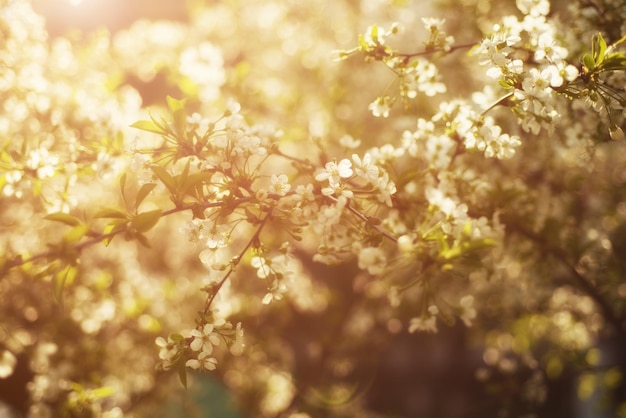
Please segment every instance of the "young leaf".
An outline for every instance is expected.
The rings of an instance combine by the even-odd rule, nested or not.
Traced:
[[[125,186],[127,177],[126,173],[123,173],[120,179],[120,188],[122,199],[126,207],[128,207],[128,205],[125,193]]]
[[[359,47],[360,47],[362,51],[367,51],[369,47],[362,34],[360,34],[358,35],[358,39]]]
[[[85,224],[79,224],[71,229],[71,230],[64,234],[63,238],[65,242],[71,244],[79,241],[83,236],[89,232],[89,226]]]
[[[113,233],[120,230],[120,227],[126,223],[126,219],[120,220],[121,219],[117,219],[112,221],[106,226],[105,227],[103,231],[103,235],[107,235],[112,234],[108,237],[103,240],[105,246],[108,246],[116,234],[113,234]]]
[[[81,221],[77,218],[73,216],[66,213],[60,212],[52,213],[45,216],[44,219],[59,222],[74,227],[80,225]]]
[[[605,54],[607,47],[606,41],[604,39],[600,33],[597,36],[596,40],[598,48],[597,48],[596,52],[595,61],[598,66],[601,64],[604,59]]]
[[[91,397],[95,399],[102,399],[107,398],[115,394],[115,390],[111,387],[107,386],[103,386],[95,389],[92,389],[90,392]]]
[[[463,251],[462,247],[458,245],[455,245],[450,248],[444,249],[444,250],[440,252],[440,256],[444,259],[446,260],[450,260],[458,257],[462,255]]]
[[[123,212],[117,209],[109,208],[105,208],[100,210],[93,216],[96,218],[109,218],[126,219],[127,215]]]
[[[169,110],[173,113],[176,113],[177,111],[184,110],[185,100],[179,100],[172,97],[168,95],[166,98]]]
[[[186,116],[184,108],[185,100],[179,100],[175,99],[170,96],[167,96],[167,100],[168,106],[174,118],[174,125],[179,135],[183,135],[185,133],[186,123]]]
[[[131,127],[142,130],[154,133],[163,135],[165,133],[157,124],[152,121],[145,120],[141,120],[131,125]]]
[[[606,56],[602,64],[602,70],[605,71],[618,70],[616,71],[622,70],[626,70],[626,53],[622,52],[616,52]]]
[[[135,229],[139,232],[146,232],[156,225],[160,218],[162,213],[159,209],[141,213],[134,217],[131,221],[131,223]]]
[[[135,199],[134,209],[136,210],[143,201],[152,190],[156,187],[156,183],[144,183],[139,190]]]
[[[157,165],[150,166],[154,173],[172,194],[176,194],[177,190],[176,189],[176,182],[172,176],[168,173],[166,169],[162,167]]]
[[[585,54],[583,57],[583,63],[586,68],[591,71],[592,70],[595,68],[595,63],[593,57],[589,54]]]
[[[379,42],[379,38],[378,27],[377,25],[373,25],[371,31],[371,37],[374,42],[378,44]]]
[[[55,285],[54,294],[55,298],[60,305],[63,306],[63,291],[66,286],[71,284],[74,280],[77,274],[77,267],[69,263],[65,268],[61,269],[55,276]]]

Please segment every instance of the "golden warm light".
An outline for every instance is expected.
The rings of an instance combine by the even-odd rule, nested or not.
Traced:
[[[182,416],[218,416],[223,418],[474,417],[626,418],[626,143],[626,3],[622,0],[178,0],[0,0],[0,417],[176,418]]]

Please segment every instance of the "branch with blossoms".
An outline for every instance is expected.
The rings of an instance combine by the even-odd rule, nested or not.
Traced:
[[[507,25],[496,25],[493,32],[470,52],[489,68],[486,76],[497,79],[505,94],[482,109],[462,100],[440,103],[439,110],[430,120],[418,119],[417,131],[403,133],[402,146],[395,150],[372,149],[363,154],[329,161],[295,158],[279,150],[281,132],[266,126],[247,126],[237,103],[229,101],[226,112],[214,119],[187,113],[185,101],[167,97],[169,117],[154,116],[134,124],[135,128],[157,135],[162,141],[151,147],[134,150],[133,166],[138,172],[133,185],[125,174],[120,179],[121,208],[103,208],[95,213],[91,221],[66,213],[53,213],[46,218],[71,227],[59,244],[50,245],[50,251],[27,258],[7,259],[2,270],[43,262],[41,273],[55,276],[55,293],[60,301],[64,286],[78,275],[80,252],[103,241],[108,246],[118,235],[150,247],[149,233],[162,217],[190,211],[191,218],[182,230],[189,241],[201,247],[199,259],[217,279],[200,290],[207,295],[194,327],[157,338],[161,370],[177,369],[184,384],[187,368],[213,370],[218,362],[213,348],[225,345],[232,354],[240,354],[244,347],[242,323],[234,324],[214,309],[214,302],[224,285],[242,264],[256,270],[256,276],[267,285],[262,304],[277,302],[289,293],[289,280],[294,279],[291,250],[306,236],[313,236],[320,242],[312,260],[333,265],[354,258],[360,269],[375,277],[391,276],[390,301],[396,307],[402,297],[418,301],[415,316],[410,319],[409,331],[435,331],[437,317],[452,323],[457,316],[468,325],[476,315],[472,295],[454,295],[458,302],[450,305],[427,276],[462,268],[471,256],[498,244],[497,221],[470,217],[467,205],[456,200],[438,173],[452,170],[456,158],[472,149],[483,153],[486,158],[511,158],[521,143],[519,136],[506,134],[489,113],[501,104],[511,108],[525,130],[536,133],[541,129],[552,129],[556,111],[550,100],[554,92],[576,98],[589,93],[574,87],[581,78],[587,90],[600,85],[604,73],[624,68],[624,54],[614,50],[623,39],[609,48],[598,35],[591,55],[583,57],[583,73],[565,61],[567,53],[548,32],[538,37],[509,19]],[[362,53],[367,60],[381,61],[398,76],[400,96],[405,100],[414,99],[420,92],[430,97],[446,91],[433,63],[422,57],[468,49],[471,45],[453,45],[454,40],[443,31],[443,20],[423,19],[430,36],[423,52],[407,54],[391,49],[385,40],[399,31],[398,25],[387,31],[373,25],[359,39],[359,47],[339,54],[340,58]],[[395,206],[416,203],[405,190],[398,194],[397,180],[406,190],[411,183],[403,179],[401,157],[411,161],[424,157],[429,163],[423,174],[424,197],[411,231],[397,228],[390,219]],[[393,100],[384,95],[369,106],[374,116],[387,117]],[[173,207],[161,207],[157,197],[165,195]],[[93,223],[100,218],[107,221],[101,232]],[[522,53],[534,55],[525,61],[514,55]],[[142,210],[147,200],[158,209]],[[609,97],[623,106],[619,93]],[[609,91],[607,87],[595,87],[598,94]],[[392,271],[400,265],[407,276]],[[525,71],[526,62],[535,66]]]
[[[265,304],[280,300],[288,290],[288,279],[291,274],[289,241],[297,243],[307,228],[322,236],[324,241],[315,257],[317,261],[334,262],[347,255],[347,251],[331,246],[330,242],[337,239],[337,230],[346,231],[340,224],[351,214],[359,221],[368,222],[372,219],[355,207],[390,206],[395,187],[389,176],[366,155],[362,158],[355,154],[352,160],[331,161],[314,170],[314,163],[290,157],[278,151],[270,139],[256,135],[255,131],[244,124],[236,104],[217,122],[203,123],[196,114],[184,119],[177,112],[183,112],[185,103],[167,98],[174,123],[152,117],[150,121],[142,121],[135,124],[137,128],[160,134],[172,148],[158,147],[153,151],[139,150],[140,159],[151,154],[150,161],[166,161],[165,167],[171,168],[186,159],[181,178],[170,173],[161,165],[150,164],[148,158],[144,163],[168,189],[172,201],[178,206],[190,205],[185,200],[191,198],[205,211],[193,211],[193,217],[183,230],[191,242],[203,243],[206,248],[198,254],[202,263],[214,272],[226,271],[219,280],[203,288],[208,297],[194,330],[171,334],[167,340],[159,339],[162,370],[177,368],[184,383],[186,367],[213,370],[217,361],[211,354],[212,348],[219,339],[214,333],[219,329],[223,340],[225,334],[220,326],[233,327],[231,323],[216,317],[212,304],[224,284],[250,252],[254,254],[249,260],[249,265],[256,270],[257,277],[267,283],[267,293],[261,301]],[[295,163],[296,171],[289,176],[284,173],[266,173],[265,164],[276,156]],[[238,254],[229,259],[226,254],[232,247],[235,229],[256,228]],[[288,241],[273,250],[273,242],[262,235],[263,229],[285,232]],[[205,181],[202,187],[193,186],[194,194],[187,196],[179,192],[189,175]],[[226,341],[226,346],[243,348],[243,332],[239,325],[233,339]],[[210,349],[197,349],[196,338],[214,341]],[[205,207],[213,199],[237,202]],[[355,230],[360,229],[357,222],[349,221]],[[190,165],[190,160],[202,162]]]
[[[399,24],[393,24],[389,30],[372,24],[359,38],[359,45],[351,50],[335,51],[336,59],[342,60],[354,55],[362,55],[366,61],[381,61],[396,74],[395,82],[398,86],[398,94],[406,108],[421,93],[431,97],[446,92],[446,85],[442,82],[434,62],[435,58],[468,48],[469,54],[478,58],[479,64],[487,67],[486,74],[488,78],[495,80],[504,93],[489,104],[479,111],[471,104],[463,106],[464,120],[452,122],[465,128],[457,131],[465,148],[483,151],[486,157],[509,158],[521,143],[519,136],[504,135],[487,113],[499,106],[509,107],[524,131],[537,135],[543,129],[551,133],[560,116],[555,97],[560,95],[573,100],[581,100],[598,111],[602,110],[607,118],[610,137],[616,140],[623,138],[623,111],[626,106],[626,95],[623,88],[611,81],[611,74],[626,70],[626,52],[616,50],[625,38],[620,39],[609,46],[600,33],[592,41],[591,52],[581,58],[578,66],[568,63],[569,51],[557,40],[559,36],[547,19],[548,10],[542,2],[534,5],[520,3],[521,10],[526,17],[521,22],[516,16],[506,16],[480,43],[454,45],[454,38],[443,31],[444,19],[426,18],[421,19],[430,35],[423,51],[415,53],[403,53],[387,45],[387,39],[401,31]],[[373,116],[387,118],[397,99],[395,95],[387,93],[388,88],[368,106]],[[430,61],[424,56],[435,56]]]
[[[477,233],[471,221],[446,197],[433,190],[431,210],[427,211],[418,236],[403,235],[387,222],[398,189],[388,170],[393,167],[390,157],[377,149],[338,160],[322,161],[295,158],[279,150],[280,132],[270,127],[246,125],[237,103],[230,101],[221,117],[211,120],[196,114],[188,115],[184,101],[167,97],[169,117],[154,116],[134,124],[135,128],[157,135],[162,140],[151,147],[135,149],[133,157],[134,176],[122,175],[120,179],[120,207],[101,208],[88,220],[66,213],[53,213],[46,218],[70,226],[59,246],[46,253],[8,263],[6,269],[42,262],[44,272],[56,274],[56,291],[60,299],[65,284],[74,280],[80,268],[80,254],[84,249],[102,242],[108,246],[118,236],[150,248],[149,232],[166,216],[186,212],[192,215],[181,230],[189,242],[200,247],[199,259],[215,279],[209,284],[198,288],[207,296],[194,326],[157,339],[161,371],[176,370],[185,386],[187,369],[214,370],[218,361],[215,348],[225,347],[234,356],[242,353],[244,346],[244,331],[241,323],[234,323],[215,309],[214,303],[224,285],[243,266],[256,270],[256,276],[265,283],[268,292],[260,299],[263,304],[278,302],[290,293],[290,282],[298,279],[293,264],[292,249],[306,236],[319,242],[313,261],[332,264],[356,258],[358,267],[372,276],[384,277],[395,262],[423,262],[449,271],[466,256],[494,245],[490,239]],[[471,319],[471,299],[461,298],[458,314],[467,324]],[[442,298],[432,290],[424,298],[430,316]],[[50,270],[56,259],[67,260],[59,271]],[[410,331],[422,329],[413,318]],[[441,219],[440,211],[453,218]],[[172,207],[163,206],[163,201],[169,201]],[[276,167],[285,167],[285,171],[275,171]],[[157,209],[144,209],[148,204]],[[103,219],[105,226],[96,226]]]
[[[422,44],[400,41],[401,25],[369,26],[347,50],[335,53],[338,60],[361,57],[384,70],[380,78],[348,65],[329,66],[325,56],[329,45],[349,38],[346,28],[383,17],[374,6],[356,15],[350,1],[268,8],[266,2],[251,2],[246,16],[222,6],[217,14],[194,8],[186,24],[142,21],[118,34],[99,33],[84,44],[76,39],[48,37],[25,0],[13,0],[5,6],[1,61],[8,68],[1,87],[5,100],[0,154],[1,236],[0,289],[3,299],[0,351],[0,380],[18,383],[29,398],[22,415],[129,414],[143,395],[149,404],[172,390],[169,379],[177,375],[185,387],[190,373],[215,371],[251,416],[366,415],[372,405],[364,391],[378,383],[381,349],[418,332],[436,333],[442,325],[462,324],[473,329],[454,329],[484,349],[483,363],[497,376],[513,373],[516,381],[495,382],[509,398],[511,383],[524,392],[515,396],[538,410],[546,380],[597,369],[600,354],[608,345],[623,353],[626,286],[623,282],[626,217],[623,144],[601,142],[623,138],[625,96],[624,8],[619,0],[574,1],[550,11],[550,0],[521,0],[488,10],[476,2],[459,12],[454,1],[443,2],[457,27],[435,18],[423,18]],[[164,98],[164,107],[142,108],[154,99],[140,91],[155,81],[189,99]],[[294,122],[285,132],[250,120],[266,117]],[[230,95],[245,98],[250,119],[232,99],[213,109],[213,100]],[[413,25],[420,20],[395,5],[383,11]],[[313,403],[325,404],[352,403],[323,413]],[[274,32],[256,18],[270,11]],[[457,42],[454,37],[480,33],[473,43]],[[325,30],[317,34],[320,18],[329,20]],[[626,370],[618,358],[619,377]]]
[[[121,207],[103,207],[86,218],[62,212],[52,213],[44,218],[70,227],[59,243],[49,245],[50,251],[29,257],[16,257],[5,261],[3,271],[40,264],[42,274],[55,276],[55,293],[61,301],[64,287],[78,276],[81,253],[87,248],[103,242],[107,247],[118,236],[150,248],[149,234],[162,218],[187,211],[193,216],[182,230],[188,240],[204,247],[198,258],[211,272],[224,272],[222,278],[202,289],[206,294],[206,301],[194,329],[170,335],[167,341],[159,339],[163,371],[179,366],[183,382],[185,367],[213,369],[217,360],[211,356],[213,347],[221,339],[233,354],[243,349],[243,331],[241,327],[216,316],[212,305],[221,288],[251,251],[254,255],[249,261],[250,266],[257,269],[257,276],[267,283],[268,292],[262,300],[265,304],[281,299],[286,292],[291,258],[288,244],[277,244],[262,235],[264,228],[285,233],[287,240],[297,244],[307,227],[325,238],[315,259],[331,263],[349,255],[350,250],[332,247],[340,235],[344,239],[344,222],[356,231],[362,229],[358,223],[369,224],[376,233],[394,239],[362,211],[390,205],[396,187],[387,174],[368,154],[325,164],[315,169],[316,163],[308,161],[295,164],[296,170],[289,175],[270,173],[272,159],[281,158],[290,163],[297,160],[278,151],[276,140],[281,134],[269,127],[249,127],[239,113],[239,105],[232,102],[221,117],[210,121],[197,114],[186,115],[185,102],[168,97],[167,102],[171,119],[155,117],[135,123],[133,127],[159,135],[162,141],[151,148],[136,149],[132,160],[136,176],[122,175],[119,184]],[[244,236],[250,227],[254,230],[237,255],[229,256],[235,236]],[[165,194],[173,208],[160,207],[159,197]],[[211,344],[197,345],[198,332]],[[157,209],[143,209],[149,204]],[[272,257],[273,250],[280,254]]]
[[[429,33],[429,38],[424,44],[424,50],[416,53],[403,53],[394,49],[387,45],[387,38],[397,34],[400,30],[400,24],[393,24],[388,31],[374,24],[368,28],[365,33],[359,35],[359,45],[353,49],[336,51],[335,56],[337,60],[343,60],[353,55],[362,54],[366,61],[380,61],[398,77],[394,80],[398,85],[398,92],[403,103],[408,109],[411,100],[416,98],[418,94],[422,93],[429,97],[445,92],[446,88],[433,62],[426,60],[421,56],[442,56],[458,50],[471,48],[472,44],[462,45],[453,45],[455,38],[446,34],[442,29],[445,19],[423,18],[422,20]],[[375,117],[388,117],[391,108],[396,101],[395,97],[385,94],[369,104],[369,109]]]

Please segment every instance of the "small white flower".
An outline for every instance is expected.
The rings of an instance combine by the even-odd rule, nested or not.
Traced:
[[[269,288],[269,292],[265,295],[262,301],[263,304],[268,304],[273,301],[277,301],[282,299],[284,294],[288,291],[287,287],[282,280],[274,280],[272,284],[271,288]]]
[[[375,47],[379,45],[385,45],[385,39],[386,33],[384,29],[375,25],[372,25],[368,27],[363,36],[363,40],[367,43],[368,46]]]
[[[552,34],[548,33],[544,33],[539,36],[537,43],[537,49],[534,55],[535,60],[539,62],[545,60],[549,62],[560,62],[567,57],[568,53],[567,49],[562,47],[557,44]]]
[[[214,324],[205,324],[201,331],[197,329],[192,330],[190,335],[194,338],[193,339],[189,346],[193,351],[199,352],[200,351],[208,353],[206,354],[211,354],[213,350],[213,346],[217,346],[220,342],[219,335],[214,332]]]
[[[159,353],[159,357],[162,361],[160,366],[164,370],[168,370],[174,366],[173,358],[177,355],[178,351],[178,344],[170,336],[167,340],[162,337],[157,337],[155,341],[156,345],[160,348]]]
[[[350,135],[343,135],[339,140],[340,145],[345,148],[349,149],[353,149],[358,148],[361,144],[361,140],[355,139]]]
[[[251,266],[257,269],[257,277],[264,279],[271,275],[272,270],[267,261],[264,257],[258,256],[253,256],[250,262]]]
[[[372,163],[371,153],[365,153],[362,159],[356,154],[352,154],[352,159],[354,163],[355,170],[357,175],[362,176],[371,181],[376,181],[379,176],[379,167]]]
[[[350,160],[346,159],[342,159],[339,163],[334,162],[329,162],[325,164],[324,170],[318,173],[314,178],[318,181],[323,181],[327,180],[331,186],[335,186],[339,185],[342,178],[348,178],[353,175],[352,164]]]
[[[439,311],[436,305],[432,305],[428,308],[428,312],[420,317],[413,318],[410,320],[409,329],[408,328],[409,333],[413,333],[417,331],[422,331],[434,333],[438,331],[436,322]]]
[[[368,109],[372,112],[373,116],[387,118],[390,112],[390,97],[380,97],[369,104]]]
[[[201,352],[196,359],[191,359],[187,360],[185,364],[186,366],[196,370],[202,368],[210,371],[216,369],[217,361],[215,358],[209,357],[210,353],[205,352]]]
[[[386,267],[387,263],[387,258],[384,252],[381,248],[377,247],[367,247],[359,250],[358,260],[358,264],[359,268],[364,270],[367,269],[368,273],[372,275],[376,275],[382,273]]]
[[[270,181],[271,183],[270,188],[270,192],[276,194],[280,196],[285,196],[290,190],[291,186],[288,181],[288,177],[284,174],[277,175],[273,174]]]
[[[437,31],[441,30],[442,27],[445,22],[445,19],[440,18],[426,17],[422,17],[421,20],[427,30],[432,31],[437,30]]]
[[[474,298],[472,295],[467,295],[462,297],[459,304],[460,305],[461,313],[460,315],[461,319],[464,323],[468,327],[472,325],[472,320],[476,319],[477,313],[473,306]]]
[[[228,112],[232,115],[233,114],[237,114],[239,113],[241,109],[241,105],[236,101],[231,98],[228,98],[226,104],[226,108]]]
[[[549,12],[550,8],[550,4],[548,0],[516,0],[516,4],[518,8],[522,13],[533,16],[546,16]]]
[[[222,248],[207,248],[200,253],[199,257],[202,263],[210,268],[217,270],[222,270],[228,265],[228,261],[226,258],[226,254]]]
[[[445,214],[449,216],[454,213],[457,205],[454,200],[444,195],[444,194],[441,190],[430,187],[428,187],[425,192],[426,197],[430,204],[437,207]]]
[[[196,243],[200,240],[201,228],[201,223],[199,219],[194,219],[189,221],[185,224],[179,228],[180,233],[184,235],[189,242]]]
[[[219,248],[226,247],[228,243],[229,233],[229,229],[228,225],[223,224],[217,225],[212,221],[204,221],[202,225],[203,226],[201,230],[200,238],[206,240],[206,244],[209,249],[215,249]]]

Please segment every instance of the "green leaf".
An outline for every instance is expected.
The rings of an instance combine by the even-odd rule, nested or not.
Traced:
[[[601,67],[603,71],[620,70],[626,70],[626,53],[622,52],[618,52],[607,55],[603,62]]]
[[[104,235],[108,235],[120,230],[122,225],[126,224],[126,219],[121,220],[116,220],[112,221],[104,228],[103,233]],[[103,240],[104,246],[108,246],[116,235],[117,234],[113,234]]]
[[[106,386],[98,388],[97,388],[90,391],[91,398],[92,397],[96,399],[100,399],[107,398],[111,396],[115,393],[115,390],[111,387]]]
[[[174,178],[170,175],[166,169],[162,167],[157,165],[150,166],[154,173],[172,194],[176,194],[177,190],[176,189],[176,182]]]
[[[178,112],[176,111],[184,110],[185,102],[185,100],[179,100],[172,97],[168,95],[166,98],[167,103],[169,110],[173,113]]]
[[[152,190],[156,187],[156,183],[146,183],[141,186],[141,187],[137,193],[134,206],[135,210],[136,210],[143,201]]]
[[[109,218],[126,219],[127,215],[123,212],[120,210],[112,208],[105,208],[100,210],[93,216],[96,218]]]
[[[165,133],[157,124],[152,121],[145,120],[141,120],[131,125],[131,127],[145,131],[163,135]]]
[[[178,368],[178,373],[179,379],[182,385],[186,390],[187,388],[187,372],[185,364],[181,362],[181,363]]]
[[[364,35],[359,34],[358,38],[358,42],[361,49],[361,50],[366,51],[369,49],[369,46],[365,40],[363,36]]]
[[[595,63],[593,57],[589,54],[585,54],[583,57],[583,62],[584,66],[590,70],[593,70],[595,67]]]
[[[160,218],[162,213],[159,209],[141,213],[135,216],[131,221],[131,223],[135,229],[139,232],[145,232],[149,230],[156,225]]]
[[[190,160],[188,159],[181,174],[177,176],[176,183],[181,187],[177,187],[183,191],[185,191],[186,187],[185,186],[189,173]]]
[[[174,125],[179,135],[183,135],[185,133],[186,125],[186,115],[184,107],[186,100],[179,100],[175,99],[170,96],[166,96],[168,107],[173,115],[174,121]]]
[[[451,248],[447,249],[445,249],[440,253],[441,257],[446,260],[450,260],[458,257],[463,254],[462,253],[462,247],[458,245],[456,245]]]
[[[204,172],[194,173],[190,174],[181,185],[180,190],[184,193],[197,198],[203,198],[202,187],[205,183],[205,182],[210,181],[215,172],[203,171]]]
[[[77,242],[90,231],[89,226],[85,224],[79,224],[71,229],[71,230],[64,234],[63,238],[65,242],[71,244]]]
[[[466,246],[466,250],[469,252],[470,251],[475,251],[484,249],[491,248],[498,246],[498,244],[496,241],[489,238],[485,238],[481,239],[478,239],[473,241]]]
[[[184,340],[185,339],[181,334],[177,333],[171,333],[170,335],[169,333],[169,338],[176,342],[180,342]]]
[[[55,298],[60,305],[63,306],[63,291],[65,287],[73,282],[77,275],[77,266],[69,264],[58,272],[55,276],[55,283],[54,294]]]
[[[507,81],[503,80],[499,80],[498,83],[502,88],[507,89],[511,89],[512,87],[512,85]]]
[[[62,223],[71,226],[77,226],[82,223],[79,219],[73,216],[66,213],[60,212],[52,213],[45,216],[44,219]]]
[[[604,59],[605,54],[606,52],[607,46],[606,42],[600,33],[599,33],[596,38],[596,42],[598,47],[596,51],[596,53],[594,57],[597,65],[600,65]]]
[[[128,205],[125,193],[125,188],[127,176],[124,172],[120,178],[120,189],[122,198],[126,207],[128,207]]]
[[[371,34],[372,40],[374,40],[378,45],[379,41],[379,32],[378,27],[377,25],[373,25],[371,30]]]

